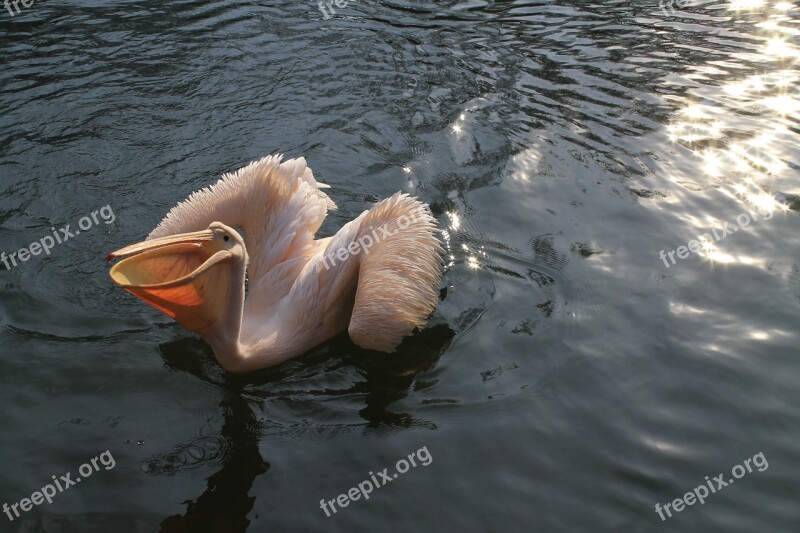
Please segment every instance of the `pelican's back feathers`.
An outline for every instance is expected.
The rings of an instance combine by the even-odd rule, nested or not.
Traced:
[[[317,182],[303,157],[282,162],[282,155],[273,155],[254,162],[234,172],[225,174],[214,184],[194,192],[185,200],[176,205],[150,234],[149,239],[206,229],[215,220],[230,226],[242,228],[249,257],[248,271],[251,288],[263,287],[268,284],[273,298],[285,293],[291,285],[285,286],[281,279],[264,279],[276,265],[298,258],[306,259],[315,252],[314,237],[327,214],[328,209],[336,209],[336,204],[320,189],[329,187]],[[291,267],[284,277],[286,282],[293,280],[297,272]]]
[[[415,327],[422,327],[436,306],[441,273],[443,249],[438,239],[435,220],[420,201],[403,193],[399,193],[381,202],[346,225],[331,240],[323,253],[323,266],[335,264],[330,271],[347,278],[351,269],[357,269],[357,289],[348,331],[353,341],[361,347],[389,352],[394,350],[404,337],[412,333]],[[336,256],[339,250],[347,249],[353,243],[362,243],[355,257],[338,264]],[[367,249],[368,239],[373,242]]]

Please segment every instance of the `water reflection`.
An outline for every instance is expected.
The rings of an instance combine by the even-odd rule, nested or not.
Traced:
[[[221,387],[223,398],[220,405],[223,423],[218,435],[199,437],[186,444],[176,446],[172,451],[154,456],[142,463],[142,470],[151,475],[172,475],[191,468],[209,468],[220,462],[222,466],[208,478],[206,490],[194,500],[186,502],[185,514],[169,516],[161,522],[161,533],[220,532],[244,532],[250,524],[248,517],[256,498],[249,493],[255,479],[269,470],[270,465],[260,454],[260,441],[269,434],[294,435],[307,431],[330,436],[355,429],[382,433],[415,427],[435,430],[436,424],[392,409],[391,405],[405,398],[421,373],[433,367],[450,344],[455,333],[445,324],[436,324],[404,340],[396,354],[389,356],[359,349],[345,333],[297,362],[242,376],[227,374],[215,362],[210,348],[197,338],[188,337],[160,345],[166,364],[175,370],[188,372],[208,383]],[[260,420],[255,414],[263,402],[288,396],[303,398],[325,405],[325,398],[363,398],[363,407],[357,412],[366,423],[356,425],[316,423],[310,426],[304,421],[295,421],[285,424],[272,420]],[[351,380],[343,389],[333,389],[329,381],[323,390],[296,386],[325,374],[333,368],[348,368]],[[430,387],[436,382],[426,382],[417,386]]]
[[[182,515],[174,515],[162,520],[160,531],[164,533],[219,532],[229,533],[246,531],[250,523],[247,516],[253,507],[256,497],[248,495],[256,477],[268,471],[270,466],[262,457],[259,450],[258,422],[250,405],[240,394],[227,391],[221,405],[224,415],[224,423],[221,430],[221,436],[229,445],[222,468],[208,478],[207,488],[196,500],[185,502],[188,510]]]
[[[737,0],[728,8],[738,16],[764,17],[757,25],[764,33],[753,37],[759,43],[754,53],[732,54],[727,61],[715,61],[695,68],[695,78],[703,80],[719,73],[722,66],[729,81],[721,85],[692,91],[692,102],[685,103],[667,129],[671,140],[691,150],[697,158],[702,172],[731,197],[740,202],[747,210],[768,213],[784,211],[795,207],[785,189],[795,186],[789,169],[796,170],[792,151],[800,142],[796,126],[796,114],[800,107],[797,88],[799,77],[795,67],[800,55],[800,49],[785,37],[796,38],[800,31],[787,25],[798,23],[789,16],[794,7],[786,1],[770,5],[760,0]],[[705,257],[725,262],[737,260],[714,249],[706,248]],[[743,76],[737,72],[746,70],[752,64],[764,65],[769,71]]]

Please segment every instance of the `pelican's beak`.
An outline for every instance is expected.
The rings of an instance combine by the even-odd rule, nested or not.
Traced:
[[[131,245],[109,254],[108,261],[122,259],[110,271],[110,276],[115,283],[160,311],[174,319],[189,331],[199,331],[215,323],[223,312],[228,290],[230,259],[234,256],[214,236],[212,231],[206,230],[155,239]]]

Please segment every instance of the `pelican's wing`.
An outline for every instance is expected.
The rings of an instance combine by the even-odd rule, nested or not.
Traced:
[[[422,327],[436,306],[442,266],[441,254],[443,250],[436,234],[435,220],[421,202],[405,194],[398,193],[383,201],[348,224],[329,241],[323,255],[323,265],[345,280],[357,275],[357,285],[354,304],[348,330],[353,342],[364,348],[390,352],[416,327]]]
[[[282,155],[273,155],[252,163],[232,173],[226,173],[215,184],[197,191],[173,208],[149,236],[148,239],[205,229],[216,220],[229,226],[242,228],[249,257],[248,275],[251,288],[258,288],[272,281],[288,289],[298,269],[317,250],[314,244],[314,236],[327,214],[327,210],[337,207],[321,189],[328,187],[316,181],[304,158],[282,161]],[[285,292],[284,288],[272,286],[273,296]],[[271,272],[274,266],[284,264],[275,272]]]

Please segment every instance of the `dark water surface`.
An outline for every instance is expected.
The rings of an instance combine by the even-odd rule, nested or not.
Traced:
[[[0,274],[0,469],[0,502],[15,503],[108,449],[116,462],[11,522],[0,513],[0,531],[97,532],[120,531],[800,531],[800,284],[798,196],[800,189],[799,4],[792,2],[699,2],[662,13],[655,1],[427,2],[352,0],[327,21],[312,1],[51,1],[0,15],[0,251],[9,254],[109,205],[88,230]],[[205,344],[110,283],[104,254],[145,237],[173,204],[222,174],[275,151],[305,157],[338,205],[321,230],[326,236],[384,197],[402,189],[433,205],[449,246],[440,304],[428,328],[391,356],[361,351],[342,337],[278,368],[243,377],[225,376]],[[320,506],[424,446],[433,458],[327,518]],[[679,497],[763,451],[764,465],[662,522],[654,509]],[[740,223],[748,225],[671,264],[667,254],[701,235]]]

